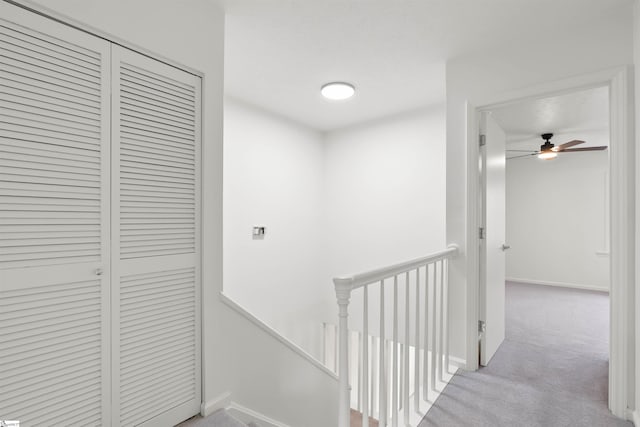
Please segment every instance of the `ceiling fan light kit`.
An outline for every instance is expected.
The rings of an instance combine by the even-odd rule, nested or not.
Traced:
[[[553,133],[545,133],[540,136],[545,140],[544,144],[540,146],[540,150],[538,154],[539,159],[547,160],[551,160],[557,158],[557,150],[554,145],[549,141],[553,137]]]
[[[557,157],[557,153],[552,151],[544,151],[546,152],[542,152],[537,155],[538,158],[544,160],[551,160],[556,158]]]

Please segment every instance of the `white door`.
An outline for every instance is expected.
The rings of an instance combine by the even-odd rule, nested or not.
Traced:
[[[87,426],[110,425],[109,360],[109,136],[109,43],[6,3],[0,1],[0,419],[19,420],[22,426],[82,425]]]
[[[481,334],[480,353],[480,364],[486,366],[489,362],[505,338],[505,255],[504,251],[505,237],[505,148],[506,138],[504,132],[489,114],[483,112],[481,120],[481,132],[485,135],[484,139],[485,143],[480,149],[481,157],[481,208],[483,235],[480,241],[480,304],[479,311],[480,319],[484,324],[484,330]]]
[[[113,414],[119,425],[173,425],[199,412],[201,399],[200,348],[200,105],[200,78],[118,46],[112,46],[112,164],[112,216],[113,220],[112,251]]]

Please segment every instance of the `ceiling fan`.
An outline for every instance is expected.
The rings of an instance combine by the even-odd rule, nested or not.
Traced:
[[[539,159],[548,160],[554,159],[558,153],[580,152],[589,151],[597,151],[606,150],[608,146],[601,146],[578,148],[569,148],[577,145],[585,143],[585,141],[579,140],[573,140],[557,146],[550,142],[551,138],[553,137],[553,133],[545,133],[540,136],[545,142],[540,147],[540,151],[522,150],[505,150],[508,152],[525,152],[529,154],[518,155],[511,157],[507,157],[507,160],[532,156],[537,155]]]

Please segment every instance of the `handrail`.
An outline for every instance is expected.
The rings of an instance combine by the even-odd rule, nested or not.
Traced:
[[[447,249],[419,258],[347,277],[338,277],[333,279],[339,311],[338,334],[338,356],[339,390],[338,427],[349,427],[350,422],[349,347],[348,327],[349,309],[352,291],[363,287],[363,327],[362,332],[364,337],[368,337],[368,325],[371,320],[380,323],[379,357],[377,362],[379,369],[379,426],[386,427],[390,415],[392,427],[397,427],[401,411],[404,417],[404,425],[409,426],[411,412],[420,413],[420,400],[428,401],[427,379],[431,380],[431,390],[436,392],[436,370],[441,383],[443,379],[443,364],[448,371],[449,361],[449,307],[448,262],[459,253],[458,245],[450,245]],[[369,375],[377,375],[369,371],[369,348],[368,339],[363,339],[358,370],[363,376],[357,388],[357,393],[362,404],[362,427],[369,427],[370,406],[368,400],[377,398],[369,390]],[[392,364],[386,363],[385,336],[385,295],[384,288],[386,279],[393,279],[392,338],[393,348],[391,352]],[[416,380],[413,387],[414,409],[410,410],[409,368],[410,326],[410,292],[415,293],[415,308],[414,313],[415,325],[414,376]],[[369,319],[369,289],[373,286],[379,286],[380,308],[378,319]],[[398,317],[403,318],[404,344],[398,345],[401,340],[398,329]],[[404,292],[405,304],[398,304],[399,276]],[[386,382],[388,366],[392,366],[390,373],[392,381],[391,388]],[[403,374],[400,379],[398,363]],[[424,295],[424,303],[421,308],[422,295]],[[373,348],[372,354],[377,354],[377,349]],[[403,358],[399,357],[398,351],[402,352]],[[399,316],[401,308],[404,316]],[[421,382],[420,369],[423,373]],[[421,392],[420,381],[423,387]]]
[[[344,286],[349,285],[351,290],[385,279],[389,278],[402,273],[416,269],[417,267],[432,263],[447,258],[457,256],[459,249],[457,245],[453,244],[446,249],[429,255],[404,262],[347,277],[339,277],[333,279],[334,284]]]

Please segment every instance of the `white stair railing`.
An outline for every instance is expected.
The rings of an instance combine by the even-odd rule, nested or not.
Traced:
[[[404,426],[416,425],[425,412],[425,402],[439,394],[437,387],[449,378],[449,340],[448,335],[449,311],[448,261],[459,252],[455,245],[447,249],[415,260],[352,276],[333,279],[339,308],[338,335],[325,324],[325,364],[336,370],[339,376],[339,400],[338,427],[349,427],[351,408],[361,412],[363,427],[369,427],[369,417],[377,418],[381,427],[397,427],[401,421]],[[362,304],[357,313],[362,313],[362,321],[358,331],[349,331],[349,310],[352,296],[356,290],[362,293]],[[391,330],[391,336],[387,336],[387,330]],[[349,353],[350,345],[354,351]]]

